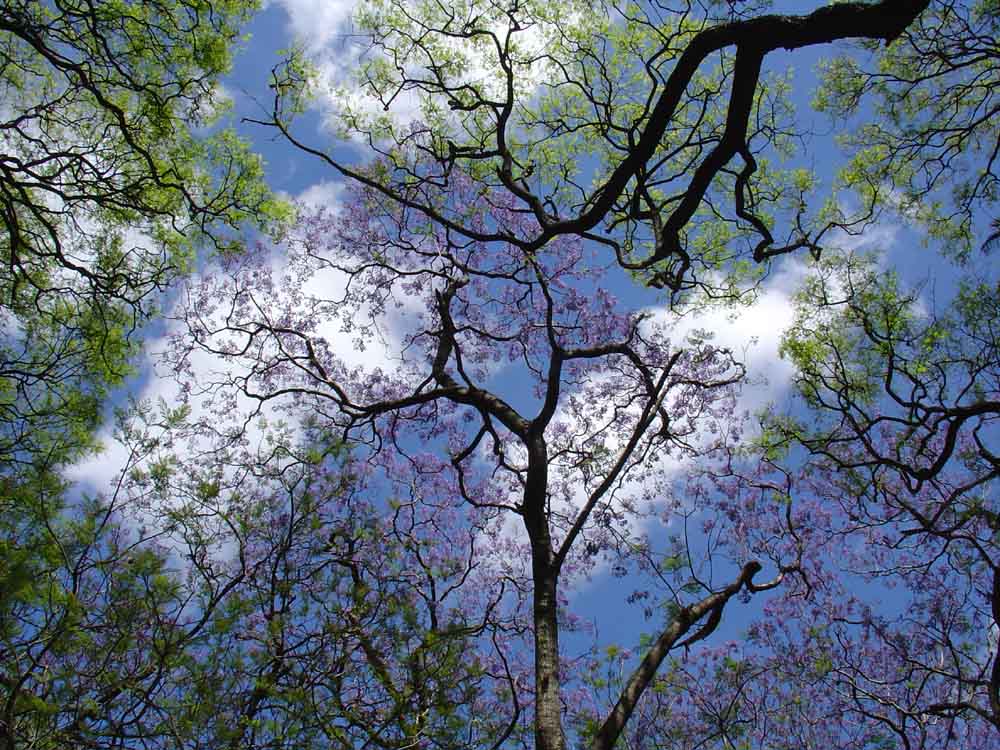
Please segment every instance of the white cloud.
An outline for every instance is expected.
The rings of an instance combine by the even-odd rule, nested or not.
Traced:
[[[345,183],[338,181],[324,181],[309,186],[298,195],[297,202],[307,209],[325,209],[329,211],[336,211],[339,207],[340,200],[345,188]]]
[[[357,0],[275,0],[277,4],[283,7],[288,15],[290,32],[304,44],[310,52],[317,52],[329,47],[349,30],[349,23],[357,4]]]
[[[184,307],[198,304],[189,300],[186,291],[194,289],[220,270],[214,265],[187,280],[172,309],[166,311],[167,328],[161,336],[145,342],[142,361],[136,364],[144,375],[131,397],[154,404],[162,401],[172,408],[184,401],[183,388],[165,366],[163,358],[171,337],[185,334]],[[337,320],[323,321],[316,333],[325,338],[349,366],[390,371],[399,366],[406,310],[391,310],[380,322],[381,334],[362,350],[352,344],[341,331]],[[113,425],[105,425],[97,435],[103,450],[65,469],[66,478],[88,492],[111,494],[129,462],[129,450],[115,439]],[[212,419],[207,398],[198,395],[198,389],[241,373],[240,366],[204,351],[195,351],[190,356],[190,366],[188,403],[192,408],[191,419]],[[311,185],[293,199],[306,208],[323,208],[336,215],[343,187],[341,183],[324,181]],[[315,275],[304,287],[304,293],[334,299],[343,294],[347,276],[335,270],[326,270]],[[269,269],[276,279],[281,279],[286,271],[286,257],[284,248],[274,247],[269,257]],[[236,407],[228,416],[235,425],[240,418],[259,407],[258,402],[239,396],[235,401]],[[264,434],[251,422],[246,435],[252,445],[258,443]],[[274,405],[268,404],[262,410],[265,417],[274,416]],[[140,244],[144,235],[129,233],[129,240]],[[354,315],[366,315],[366,310],[353,310]],[[291,290],[282,287],[281,293]]]
[[[858,252],[867,251],[884,252],[893,246],[900,231],[899,225],[885,222],[879,222],[857,233],[851,233],[839,231],[832,236],[829,244],[842,251]]]

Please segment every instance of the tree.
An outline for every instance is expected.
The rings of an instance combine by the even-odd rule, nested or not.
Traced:
[[[810,746],[851,747],[989,747],[996,743],[1000,658],[998,654],[996,391],[998,371],[994,272],[962,279],[948,305],[928,308],[920,292],[878,266],[878,258],[847,253],[827,256],[799,295],[797,320],[785,335],[785,352],[797,366],[797,390],[804,407],[791,414],[769,414],[756,452],[733,451],[721,462],[701,468],[712,505],[727,512],[730,527],[722,532],[708,519],[723,543],[779,567],[795,560],[796,574],[787,577],[741,642],[721,643],[699,659],[669,662],[641,708],[629,740],[635,747],[682,747],[718,738],[725,747],[780,748]],[[621,659],[609,658],[592,680],[606,673],[617,690]]]
[[[888,0],[875,3],[837,3],[801,16],[761,14],[757,3],[618,4],[480,3],[412,10],[403,2],[365,3],[356,21],[371,50],[361,61],[359,81],[378,106],[345,94],[337,114],[342,133],[365,140],[383,160],[382,172],[368,173],[296,137],[292,128],[310,87],[308,64],[296,56],[275,71],[273,118],[267,122],[304,151],[324,159],[334,170],[426,215],[469,240],[508,243],[531,253],[563,234],[603,245],[611,258],[649,284],[679,293],[693,289],[732,295],[753,266],[801,249],[818,254],[831,229],[858,224],[830,206],[809,209],[814,179],[807,171],[783,169],[763,157],[793,151],[797,133],[784,81],[761,71],[768,54],[850,39],[892,44],[931,3]],[[472,226],[442,198],[454,170],[510,195],[527,218],[522,233]],[[384,114],[401,97],[409,97],[420,116],[413,122],[397,122]],[[788,229],[785,237],[773,236],[778,217]]]
[[[241,26],[258,5],[251,0],[219,2],[85,2],[81,0],[13,0],[0,9],[0,86],[5,107],[1,116],[0,209],[2,216],[0,299],[3,330],[0,349],[0,461],[8,470],[37,461],[56,464],[78,455],[89,443],[109,388],[122,382],[135,346],[135,331],[154,311],[160,294],[192,265],[195,249],[208,240],[221,250],[233,247],[244,223],[263,227],[281,211],[262,184],[261,163],[230,130],[210,130],[226,107],[218,79],[228,71]]]
[[[216,275],[192,290],[167,360],[191,392],[195,360],[207,352],[224,360],[214,382],[200,381],[211,401],[196,433],[212,446],[187,474],[164,458],[128,481],[194,501],[177,520],[230,524],[216,539],[239,539],[240,578],[228,607],[211,604],[213,628],[147,705],[186,722],[146,736],[197,746],[505,746],[677,747],[716,746],[987,747],[995,740],[995,659],[980,582],[995,566],[991,387],[982,374],[995,374],[990,318],[974,292],[951,323],[925,326],[896,288],[849,261],[820,268],[859,284],[812,284],[786,348],[799,367],[805,400],[821,411],[814,430],[780,419],[759,440],[765,455],[747,463],[734,404],[744,368],[706,334],[672,335],[671,323],[629,308],[608,291],[629,281],[620,268],[671,292],[671,314],[712,296],[743,297],[777,256],[805,248],[818,256],[833,227],[857,228],[880,210],[882,191],[866,191],[859,220],[834,205],[810,212],[814,178],[765,161],[793,135],[780,81],[760,75],[768,52],[853,37],[915,45],[911,25],[928,3],[842,3],[799,17],[760,15],[747,4],[686,5],[673,14],[657,5],[558,8],[529,4],[459,8],[373,4],[361,18],[377,52],[362,66],[366,82],[384,105],[407,93],[420,98],[423,120],[404,126],[346,108],[343,124],[377,151],[376,161],[356,168],[301,144],[356,181],[341,212],[304,213],[288,258],[231,257]],[[637,641],[637,653],[571,647],[591,637],[572,610],[571,587],[606,569],[635,586],[630,595],[652,632]],[[295,58],[277,72],[274,125],[295,140],[287,114],[300,110],[305,69]],[[771,590],[760,618],[737,646],[711,639],[744,600]],[[401,358],[373,371],[352,365],[345,334],[362,347],[397,336]],[[256,436],[251,426],[280,417],[309,437],[293,458],[289,441]],[[905,591],[909,611],[871,604],[885,593],[884,580]],[[789,443],[814,453],[801,470],[783,465]],[[266,481],[258,494],[230,493],[234,475]],[[326,466],[331,445],[350,449],[350,468]],[[904,414],[886,417],[879,410],[880,387]],[[193,567],[209,582],[216,557],[202,555]],[[250,421],[232,420],[242,400],[253,405]],[[407,311],[410,324],[387,325],[397,307]],[[694,467],[679,481],[675,462]]]
[[[893,204],[960,264],[929,290],[912,287],[894,273],[876,269],[871,258],[836,257],[823,264],[801,296],[798,320],[786,338],[786,352],[798,368],[798,391],[813,416],[807,421],[771,422],[772,436],[807,449],[811,466],[830,475],[824,494],[841,507],[842,517],[828,528],[839,537],[863,531],[871,541],[853,569],[895,579],[906,594],[910,610],[874,615],[861,609],[832,629],[859,654],[871,647],[897,669],[894,679],[854,658],[837,674],[856,698],[847,708],[877,719],[906,745],[953,741],[952,733],[966,732],[966,744],[987,743],[1000,725],[1000,657],[996,642],[1000,597],[997,586],[996,443],[998,351],[995,324],[996,277],[990,263],[967,263],[975,251],[990,252],[997,196],[996,86],[1000,72],[995,39],[1000,17],[995,3],[937,3],[903,34],[905,42],[865,58],[828,62],[821,106],[846,117],[865,102],[875,104],[874,122],[844,137],[856,154],[842,176],[872,202]],[[907,689],[892,695],[877,689],[878,683]]]
[[[142,744],[164,733],[154,704],[165,684],[184,661],[215,606],[246,574],[241,565],[193,565],[185,577],[177,574],[175,554],[203,564],[217,536],[211,528],[226,512],[213,514],[212,524],[194,515],[158,515],[150,530],[135,524],[134,505],[163,488],[164,464],[156,461],[159,436],[183,421],[183,411],[145,414],[153,423],[144,431],[133,425],[123,437],[130,452],[112,496],[84,498],[71,513],[63,509],[65,485],[53,471],[41,471],[33,484],[21,483],[2,515],[3,597],[0,601],[0,745],[5,748],[118,747],[123,740]],[[140,469],[147,460],[155,468],[148,474]]]
[[[944,681],[947,685],[921,701],[925,716],[967,720],[975,715],[1000,728],[1000,664],[995,635],[1000,624],[1000,580],[997,555],[997,517],[994,496],[999,468],[995,424],[999,415],[995,280],[986,274],[963,280],[945,311],[921,311],[919,295],[905,290],[894,276],[875,272],[868,261],[850,257],[830,265],[803,294],[799,319],[788,335],[786,346],[799,368],[799,390],[817,418],[809,428],[786,422],[774,432],[807,448],[844,498],[844,529],[880,529],[872,538],[866,562],[870,569],[888,571],[912,592],[912,609],[898,628],[920,627],[925,653],[907,657],[912,669],[931,682]],[[877,635],[889,640],[892,628],[883,624]]]
[[[524,721],[518,698],[519,667],[506,662],[504,644],[524,637],[524,626],[498,612],[506,589],[484,574],[472,553],[477,530],[428,513],[419,503],[401,497],[387,516],[366,499],[372,472],[355,460],[317,424],[294,430],[276,423],[252,440],[221,444],[205,439],[209,423],[193,417],[188,409],[140,403],[121,413],[117,437],[129,455],[111,495],[90,497],[76,513],[25,525],[34,549],[14,549],[3,557],[5,582],[0,617],[1,742],[4,748],[118,747],[351,748],[366,744],[400,748],[418,737],[441,746],[501,746]],[[180,445],[189,459],[196,444],[207,450],[195,468],[179,464]]]
[[[938,240],[949,255],[966,259],[988,233],[987,220],[991,216],[995,225],[998,178],[997,84],[1000,79],[1000,58],[994,41],[1000,28],[1000,11],[994,2],[935,2],[904,31],[899,43],[863,56],[842,56],[825,62],[823,72],[824,84],[817,97],[818,108],[845,119],[866,105],[874,108],[867,123],[855,129],[845,128],[841,141],[853,152],[853,159],[843,173],[843,181],[873,203],[893,206],[911,221],[921,223],[930,239]]]
[[[0,7],[0,216],[0,550],[0,743],[5,747],[56,747],[114,742],[107,735],[130,736],[166,668],[198,629],[186,620],[191,599],[204,595],[203,610],[209,612],[219,596],[216,579],[194,594],[169,575],[168,555],[145,539],[135,540],[121,515],[121,496],[68,503],[60,468],[90,451],[111,389],[124,381],[136,348],[139,328],[154,314],[162,293],[191,267],[200,248],[238,249],[243,228],[270,226],[286,212],[262,184],[262,164],[231,131],[218,129],[225,106],[219,82],[255,2],[85,2],[81,0],[13,0]]]
[[[791,643],[808,645],[813,662],[736,665],[706,681],[714,688],[765,689],[767,675],[787,680],[775,689],[780,706],[797,711],[781,691],[836,672],[856,693],[850,712],[885,723],[907,744],[914,726],[930,742],[947,741],[957,725],[974,744],[988,741],[976,722],[978,696],[958,710],[944,699],[957,683],[983,695],[963,658],[915,692],[895,671],[893,643],[926,621],[916,616],[898,630],[865,620],[905,701],[894,693],[862,693],[868,673],[855,656],[877,650],[843,647],[843,662],[827,668],[838,621],[817,616],[820,600],[835,618],[853,618],[858,600],[831,607],[848,589],[833,573],[834,541],[862,533],[849,510],[826,519],[817,500],[848,486],[861,496],[857,477],[822,465],[809,504],[776,503],[777,514],[749,507],[754,523],[741,522],[740,505],[796,493],[801,481],[767,461],[756,474],[730,464],[727,442],[693,438],[706,425],[731,435],[711,418],[713,398],[742,377],[734,361],[703,338],[672,350],[640,318],[619,317],[601,292],[617,265],[651,286],[668,288],[675,309],[712,296],[739,297],[753,290],[775,257],[806,249],[817,259],[836,228],[856,231],[876,217],[886,202],[880,181],[906,158],[908,170],[935,169],[935,136],[947,134],[950,123],[920,121],[919,98],[936,87],[958,102],[962,75],[976,80],[967,137],[945,147],[963,155],[991,129],[992,66],[989,40],[969,49],[960,40],[995,25],[995,12],[938,5],[916,24],[930,2],[841,3],[800,16],[758,15],[756,7],[689,4],[673,9],[654,4],[584,6],[474,3],[460,8],[369,3],[357,19],[372,48],[362,60],[361,81],[380,106],[374,114],[347,97],[338,117],[344,133],[365,140],[379,158],[359,167],[297,138],[291,118],[304,107],[310,72],[298,57],[275,71],[272,127],[366,189],[355,194],[343,219],[313,219],[280,284],[266,264],[236,270],[198,290],[187,320],[191,341],[178,340],[171,360],[183,373],[193,352],[206,350],[241,365],[237,375],[216,384],[263,403],[282,397],[325,416],[384,473],[434,507],[453,507],[446,498],[460,497],[474,526],[512,514],[523,526],[525,567],[518,585],[531,598],[536,748],[566,746],[564,690],[573,681],[560,673],[559,589],[602,553],[622,572],[634,564],[665,587],[666,616],[601,712],[581,719],[580,735],[598,748],[617,744],[670,651],[711,636],[733,596],[787,584],[783,611],[794,614]],[[814,176],[767,160],[790,149],[796,132],[781,80],[761,73],[767,54],[845,39],[885,44],[888,75],[852,76],[837,67],[834,99],[843,114],[871,87],[889,103],[898,151],[863,153],[845,181],[862,189],[862,212],[851,217],[834,201],[812,208]],[[672,492],[658,475],[657,457],[670,443],[701,459],[718,452],[725,460],[711,484],[742,499],[731,503],[704,491],[696,510],[726,521],[704,529],[704,560],[729,557],[727,584],[712,583],[696,561],[700,543],[657,544],[630,526]],[[393,302],[418,312],[420,324],[402,338],[404,357],[395,372],[351,370],[323,333],[324,321],[334,321],[366,346]],[[490,361],[517,360],[534,386],[533,401],[491,385]],[[343,298],[324,298],[304,285],[320,267],[347,279]],[[936,559],[902,557],[882,569],[910,585],[906,570],[936,570]],[[421,116],[403,124],[382,113],[407,96]],[[856,734],[820,734],[833,742],[884,741],[864,723]],[[925,46],[934,27],[929,17],[957,23],[945,42]],[[974,183],[966,208],[993,195],[989,176]],[[759,585],[756,555],[770,557],[778,577]],[[905,721],[871,713],[870,705],[899,705]],[[719,741],[733,744],[728,712],[719,712]],[[923,717],[953,711],[944,735]],[[869,552],[841,572],[863,579]],[[935,190],[935,178],[915,188],[901,206]],[[845,703],[816,701],[828,716],[843,714]],[[584,275],[583,256],[597,253],[597,276]],[[913,150],[907,150],[905,117],[916,118]],[[965,644],[964,623],[941,642]],[[932,71],[914,81],[906,67],[915,63]],[[804,624],[812,618],[828,629],[814,638]],[[916,490],[903,482],[890,491],[900,498]],[[953,579],[943,574],[934,590],[942,594]],[[750,642],[775,647],[779,640],[755,636]],[[675,520],[695,511],[679,504]]]
[[[662,462],[710,453],[724,440],[742,367],[703,336],[672,342],[663,324],[623,310],[603,286],[610,271],[575,241],[556,241],[530,255],[515,247],[463,242],[423,214],[386,200],[378,191],[356,189],[342,214],[303,216],[299,243],[291,248],[285,269],[273,269],[266,254],[252,263],[238,263],[192,291],[183,332],[176,337],[168,358],[183,379],[197,353],[208,351],[228,361],[216,381],[199,384],[218,393],[217,411],[232,411],[234,393],[263,405],[285,395],[287,414],[312,413],[376,468],[391,498],[401,493],[435,531],[428,545],[448,549],[442,518],[457,517],[472,533],[469,565],[496,572],[479,585],[516,620],[526,617],[533,640],[529,657],[513,649],[507,660],[529,658],[532,668],[535,746],[564,747],[562,658],[559,646],[565,588],[605,558],[613,565],[633,567],[650,575],[649,605],[669,613],[616,705],[592,740],[593,747],[614,747],[636,703],[670,649],[708,636],[733,596],[774,586],[753,581],[761,565],[752,561],[731,572],[726,583],[714,583],[678,537],[666,542],[644,524],[683,515],[685,504],[673,495]],[[400,342],[405,355],[394,372],[350,369],[322,332],[332,326],[367,343],[378,335],[378,318],[395,303],[412,310],[414,326]],[[450,201],[469,212],[469,222],[516,231],[523,218],[503,194],[483,195],[476,181],[452,174]],[[523,386],[507,395],[488,384],[498,367],[509,379],[515,366]],[[343,297],[327,297],[323,271],[341,273],[346,280]],[[382,513],[397,514],[395,500],[385,502]],[[511,602],[500,591],[509,584],[517,593]],[[405,741],[423,741],[419,731]]]

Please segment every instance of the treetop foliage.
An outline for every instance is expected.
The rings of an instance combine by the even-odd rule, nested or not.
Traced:
[[[243,225],[265,226],[283,212],[263,184],[261,162],[231,130],[213,128],[227,107],[219,78],[230,70],[232,47],[240,42],[240,28],[259,4],[248,1],[85,2],[77,0],[12,0],[0,8],[0,151],[0,211],[3,221],[0,243],[0,293],[3,364],[0,376],[0,455],[5,463],[21,463],[51,453],[59,461],[88,443],[86,435],[96,424],[107,387],[122,382],[134,347],[134,330],[151,315],[168,284],[191,269],[195,251],[207,240],[221,251],[239,246]]]
[[[356,19],[360,32],[370,39],[370,53],[362,57],[358,80],[371,99],[342,94],[337,118],[343,135],[362,138],[381,158],[383,172],[371,175],[326,153],[332,167],[434,217],[438,222],[471,239],[507,242],[530,251],[565,233],[598,243],[644,282],[679,293],[693,288],[720,294],[735,294],[734,282],[755,276],[751,266],[794,251],[819,252],[832,229],[856,227],[870,216],[845,216],[835,205],[810,196],[813,180],[799,169],[783,168],[775,157],[794,149],[798,130],[783,79],[761,74],[768,54],[852,38],[896,42],[929,3],[895,2],[839,3],[799,16],[761,13],[756,4],[666,3],[507,4],[486,2],[451,6],[380,2],[365,4]],[[484,191],[499,188],[512,195],[533,226],[528,234],[475,230],[437,201],[455,168],[482,182]],[[275,72],[274,126],[305,148],[323,153],[293,136],[290,127],[309,81],[309,70],[294,58]],[[400,100],[414,115],[401,122],[386,113]]]
[[[994,747],[1000,725],[1000,545],[996,268],[969,261],[995,218],[997,3],[893,0],[839,3],[781,15],[762,2],[372,2],[357,9],[360,90],[340,92],[334,145],[313,144],[295,129],[322,82],[300,52],[274,69],[271,128],[347,181],[334,206],[302,207],[283,241],[225,253],[182,292],[159,363],[178,383],[178,404],[137,402],[118,414],[117,438],[128,456],[111,490],[64,509],[64,482],[34,463],[0,510],[0,742],[12,747],[258,748],[739,749]],[[749,415],[741,407],[748,366],[682,312],[763,292],[770,267],[794,261],[804,277],[781,348],[795,372],[790,404]],[[847,124],[845,165],[830,186],[796,151],[811,147],[786,76],[766,66],[772,52],[839,43],[821,71],[817,106]],[[879,255],[843,248],[843,237],[890,218],[905,220],[939,245],[958,282],[936,299]],[[169,192],[157,220],[200,223],[187,192]],[[142,191],[158,197],[174,173],[154,159]],[[634,283],[667,289],[664,305],[651,309],[630,292]],[[211,149],[184,163],[211,176]],[[210,201],[201,207],[224,222],[239,216]],[[599,607],[580,606],[594,587],[604,587]],[[179,49],[175,72],[201,53]]]

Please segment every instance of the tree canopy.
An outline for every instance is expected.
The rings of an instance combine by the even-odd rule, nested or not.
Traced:
[[[279,210],[262,183],[261,163],[229,129],[208,132],[226,108],[220,81],[231,65],[231,51],[257,2],[86,2],[82,0],[14,0],[0,8],[0,152],[0,205],[3,231],[0,240],[0,312],[3,328],[0,343],[0,461],[7,466],[58,461],[76,455],[99,420],[107,388],[123,382],[137,329],[152,314],[168,284],[191,269],[194,251],[206,238],[223,250],[238,241],[244,223],[263,227]]]
[[[257,2],[13,0],[0,7],[0,507],[0,740],[3,748],[84,746],[87,721],[102,714],[130,680],[138,687],[162,679],[163,658],[187,637],[171,626],[187,605],[155,550],[127,551],[116,516],[117,501],[86,500],[67,507],[66,483],[59,471],[91,450],[113,388],[122,384],[138,351],[139,330],[155,312],[169,286],[193,268],[197,253],[207,247],[225,251],[241,246],[247,228],[266,229],[286,212],[263,183],[262,164],[243,141],[219,125],[226,106],[220,79],[227,72],[244,23],[257,8]]]
[[[334,205],[300,207],[286,238],[224,253],[183,290],[159,364],[179,382],[179,403],[120,410],[117,435],[129,456],[113,489],[56,518],[43,501],[4,515],[6,597],[0,600],[1,740],[12,747],[509,748],[991,748],[1000,736],[1000,509],[998,503],[1000,384],[996,311],[1000,280],[988,254],[995,232],[999,6],[994,2],[844,2],[784,15],[762,2],[436,3],[370,0],[355,11],[356,87],[327,104],[334,138],[328,146],[300,133],[297,117],[324,96],[321,67],[296,50],[273,71],[271,113],[253,118],[347,181]],[[788,404],[745,412],[746,354],[699,327],[693,312],[722,308],[737,317],[768,291],[773,269],[794,265],[802,279],[781,351],[795,372]],[[840,172],[825,175],[807,165],[813,144],[789,78],[768,60],[813,47],[824,56],[813,104],[843,131]],[[941,294],[876,252],[852,250],[847,240],[887,221],[905,223],[927,246],[908,248],[906,258],[933,257]],[[173,191],[149,224],[243,219],[199,191]],[[40,470],[29,492],[61,496],[61,482]],[[147,164],[157,197],[175,173]],[[139,304],[121,291],[113,309]]]

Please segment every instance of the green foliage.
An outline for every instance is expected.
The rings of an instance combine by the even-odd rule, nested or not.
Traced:
[[[157,311],[160,293],[191,268],[199,251],[238,251],[248,228],[277,230],[290,211],[263,184],[262,162],[225,122],[227,107],[219,79],[228,72],[243,26],[260,4],[252,0],[10,0],[0,10],[0,284],[0,694],[0,743],[33,750],[113,744],[114,724],[137,709],[177,663],[197,625],[191,614],[214,605],[212,587],[197,575],[182,578],[171,552],[152,538],[136,534],[136,517],[122,515],[123,497],[68,499],[61,468],[97,447],[94,436],[110,392],[130,375],[140,327]],[[166,458],[143,471],[133,463],[123,469],[122,481],[139,488],[148,478],[168,495],[174,466]],[[187,415],[178,410],[162,415],[163,428],[178,428]],[[212,542],[211,533],[191,534],[185,540],[195,547]],[[209,501],[223,491],[202,478],[202,496]],[[135,445],[134,460],[156,449],[153,441]]]
[[[1000,195],[995,150],[1000,131],[995,113],[1000,101],[1000,58],[994,41],[1000,31],[1000,9],[995,2],[933,3],[905,33],[900,43],[873,47],[870,59],[852,54],[824,61],[819,69],[823,78],[815,99],[816,108],[844,119],[842,142],[854,155],[840,175],[843,182],[860,195],[864,209],[888,205],[925,227],[928,238],[954,257],[963,259],[976,247],[983,228],[983,212],[992,217]],[[860,125],[851,118],[866,107],[874,108]]]
[[[909,334],[915,319],[913,309],[917,298],[901,291],[895,275],[877,268],[873,257],[848,254],[840,255],[830,253],[814,266],[815,271],[796,297],[797,316],[793,324],[783,336],[781,354],[792,362],[799,372],[799,389],[807,404],[814,408],[824,404],[831,388],[841,390],[859,404],[870,404],[881,392],[884,359],[897,342]],[[865,335],[873,325],[883,333],[874,342]]]
[[[16,0],[6,3],[0,17],[0,150],[5,154],[0,186],[0,462],[7,467],[29,464],[33,455],[66,461],[91,448],[88,436],[96,425],[105,395],[128,375],[139,326],[156,312],[158,293],[191,268],[195,253],[207,244],[228,253],[241,247],[244,227],[275,227],[289,212],[263,185],[261,160],[222,122],[227,106],[218,80],[230,69],[233,47],[241,42],[240,28],[257,8],[257,0],[154,0],[148,3],[126,0]]]
[[[449,5],[375,0],[361,4],[354,19],[357,30],[372,40],[350,84],[332,92],[339,136],[368,141],[380,159],[372,171],[359,171],[397,198],[424,204],[443,220],[469,228],[468,206],[449,205],[447,176],[456,168],[487,190],[500,189],[515,194],[526,214],[534,214],[542,225],[586,212],[599,200],[604,187],[649,129],[659,125],[655,109],[691,41],[724,16],[722,8],[662,8],[646,3],[519,2],[511,8],[479,0]],[[798,234],[817,236],[830,221],[825,204],[814,209],[806,198],[816,183],[810,171],[793,162],[797,158],[790,75],[766,74],[756,83],[741,170],[735,165],[716,174],[680,235],[681,250],[670,250],[659,263],[649,259],[663,238],[661,223],[679,203],[699,162],[723,143],[735,62],[731,49],[712,53],[694,73],[643,167],[630,178],[591,231],[640,282],[658,286],[670,283],[677,302],[703,301],[703,297],[748,300],[767,272],[767,264],[750,258],[761,231],[780,235],[781,222],[796,225]],[[286,132],[309,90],[318,91],[298,51],[272,85],[281,94],[273,123]],[[745,200],[737,213],[727,206],[737,191]]]
[[[946,307],[928,310],[920,288],[905,289],[895,273],[879,268],[876,257],[845,254],[824,256],[796,298],[797,316],[784,337],[780,353],[796,366],[799,392],[811,407],[838,413],[867,410],[887,394],[894,399],[916,398],[924,392],[946,394],[953,387],[961,405],[985,398],[983,389],[993,387],[986,376],[997,364],[999,337],[997,327],[998,306],[995,282],[968,276],[959,281],[955,295]],[[785,418],[769,419],[769,443],[778,444],[778,434],[789,435],[798,429]]]

